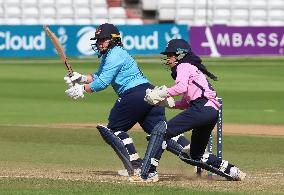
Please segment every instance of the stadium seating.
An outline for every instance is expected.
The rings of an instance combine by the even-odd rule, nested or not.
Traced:
[[[284,0],[271,0],[267,1],[268,3],[268,5],[269,9],[273,8],[271,9],[276,8],[281,9],[282,8],[283,10],[284,6]]]
[[[5,15],[8,17],[12,18],[14,17],[18,17],[20,18],[22,14],[22,11],[20,7],[14,6],[12,7],[11,5],[10,7],[6,7],[5,11]]]
[[[157,22],[155,23],[174,22],[180,24],[197,25],[195,26],[220,24],[238,26],[246,25],[247,26],[284,26],[284,0],[0,0],[0,24],[92,24],[99,24],[103,22],[111,22],[117,24],[140,24]],[[126,4],[131,4],[131,10]],[[132,6],[136,6],[134,12]],[[152,14],[146,16],[147,12]]]
[[[93,8],[92,10],[92,14],[93,18],[100,19],[107,19],[108,17],[108,9],[104,7],[96,7],[98,8]]]
[[[231,14],[230,10],[225,7],[220,6],[220,9],[219,7],[214,9],[213,12],[213,16],[212,23],[215,24],[228,24],[230,22],[230,18]]]
[[[90,0],[91,6],[94,7],[107,7],[107,1],[105,0]]]
[[[156,11],[157,9],[157,4],[159,4],[155,1],[151,0],[142,0],[142,10],[145,11]]]
[[[5,2],[5,4],[9,6],[14,5],[15,6],[20,5],[20,0],[11,0],[7,1],[7,0]]]
[[[82,6],[83,7],[89,7],[89,0],[73,0],[73,3],[74,7],[78,8]]]
[[[269,25],[274,26],[284,26],[284,9],[282,9],[279,7],[280,8],[275,8],[274,10],[274,8],[269,10],[268,15],[268,21]]]
[[[250,24],[253,26],[264,26],[268,24],[267,21],[267,13],[266,9],[251,9],[250,12]]]
[[[177,13],[176,16],[175,21],[179,24],[190,24],[190,25],[194,24],[195,13],[193,12],[195,11],[194,8],[180,8]]]
[[[238,1],[231,0],[231,4],[233,8],[233,9],[238,8],[249,8],[249,0],[236,0]]]
[[[72,6],[72,2],[73,4],[72,0],[56,0],[56,5],[59,6]]]
[[[259,8],[266,9],[268,5],[268,1],[266,0],[257,0],[249,5],[251,6],[249,7],[254,8]]]
[[[56,8],[52,6],[44,6],[40,8],[40,12],[42,17],[45,18],[45,17],[49,17],[53,18],[54,17],[55,19],[56,15]]]
[[[126,17],[126,12],[124,8],[120,7],[110,7],[109,10],[109,18],[112,19],[125,19]]]
[[[3,18],[4,16],[4,11],[3,7],[0,7],[0,18]]]
[[[236,26],[248,26],[249,24],[249,9],[248,9],[244,7],[240,7],[236,9],[233,9],[231,12],[231,19],[230,24]]]
[[[39,17],[39,11],[37,7],[26,7],[21,11],[23,12],[22,15],[24,18],[31,18],[38,19]]]
[[[176,10],[176,5],[175,0],[160,0],[159,3],[159,8],[158,6],[159,12],[159,20],[162,21],[173,21],[175,20]]]
[[[126,19],[126,24],[131,25],[142,25],[143,24],[143,20],[139,18],[130,18]]]
[[[87,18],[91,17],[92,14],[91,9],[90,7],[86,6],[81,6],[79,7],[74,10],[75,12],[75,17],[78,18]]]
[[[36,6],[38,5],[37,2],[37,1],[41,1],[39,0],[21,0],[23,7],[26,7],[33,6],[31,7]]]
[[[231,6],[231,1],[229,0],[214,0],[214,4],[211,5],[216,9],[220,9],[224,8],[228,10],[230,10]]]
[[[50,6],[54,6],[56,3],[55,2],[57,1],[53,0],[40,0],[38,3],[40,7]]]
[[[44,18],[40,18],[39,21],[40,24],[48,24],[52,25],[56,24],[56,19],[55,18],[47,17],[42,17]]]

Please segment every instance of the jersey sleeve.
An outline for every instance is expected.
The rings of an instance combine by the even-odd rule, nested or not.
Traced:
[[[180,99],[182,100],[175,101],[175,106],[172,108],[176,109],[180,109],[183,110],[187,108],[188,108],[189,104],[186,100],[185,98]]]
[[[97,92],[103,90],[109,86],[119,71],[123,63],[124,58],[119,55],[119,53],[113,53],[113,51],[111,51],[102,63],[104,64],[101,64],[102,68],[100,72],[97,72],[93,74],[94,81],[90,83],[90,88],[91,88],[93,92]]]
[[[175,83],[175,85],[167,89],[167,92],[169,96],[177,96],[185,93],[186,92],[187,92],[189,77],[190,79],[190,69],[188,65],[186,64],[179,64],[177,68],[177,75]]]

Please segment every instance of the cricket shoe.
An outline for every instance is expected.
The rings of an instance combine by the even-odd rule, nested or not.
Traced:
[[[123,170],[118,170],[117,172],[119,176],[128,177],[129,177],[129,174],[127,170],[125,169],[121,169]],[[141,169],[139,168],[135,169],[134,170],[133,175],[139,175],[141,171]]]
[[[148,181],[148,183],[152,182],[156,182],[159,181],[159,177],[157,172],[155,171],[150,173],[149,173],[147,178],[145,179],[142,178],[140,174],[138,175],[131,176],[129,179],[130,182],[134,182],[138,183],[141,182],[139,183],[143,182],[147,183]]]
[[[244,180],[245,176],[246,178],[246,173],[245,173],[241,171],[240,170],[240,169],[236,167],[232,167],[230,170],[230,176],[236,181],[240,181]]]
[[[127,170],[125,169],[120,169],[122,170],[118,170],[117,172],[119,176],[128,177],[129,175]]]

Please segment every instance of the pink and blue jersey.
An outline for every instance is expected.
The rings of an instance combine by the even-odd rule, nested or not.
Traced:
[[[217,95],[215,90],[214,90],[204,74],[195,66],[189,63],[182,63],[177,66],[177,76],[175,81],[175,85],[167,89],[168,96],[182,96],[181,100],[175,102],[175,104],[174,108],[181,109],[185,109],[189,107],[191,101],[193,101],[197,99],[198,98],[205,98],[209,101],[204,105],[206,106],[210,106],[216,109],[217,110],[219,110],[220,106],[220,104],[217,99]]]

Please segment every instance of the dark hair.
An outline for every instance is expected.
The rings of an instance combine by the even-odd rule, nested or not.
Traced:
[[[109,49],[111,49],[116,46],[120,46],[123,47],[122,41],[120,37],[114,37],[116,38],[111,38],[110,44],[109,45]]]
[[[188,53],[182,58],[183,59],[178,60],[178,64],[177,65],[181,63],[189,63],[197,67],[203,74],[207,75],[207,76],[215,81],[217,81],[218,80],[217,75],[216,77],[213,73],[209,72],[204,64],[202,64],[202,59],[198,56],[196,55],[192,52]]]
[[[120,46],[123,47],[123,45],[120,37],[112,37],[107,50],[104,54],[109,52],[110,50],[116,46]],[[97,58],[100,58],[102,54],[101,54],[97,56],[99,57]],[[98,47],[97,45],[96,47]]]

